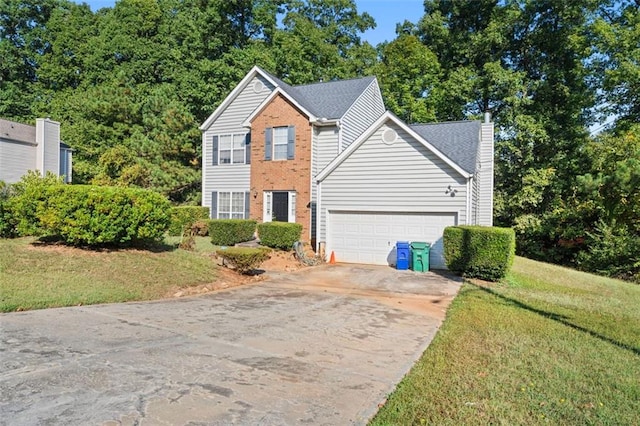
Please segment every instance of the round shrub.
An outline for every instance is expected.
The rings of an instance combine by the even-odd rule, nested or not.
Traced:
[[[42,236],[54,236],[71,245],[105,246],[113,245],[118,246],[140,245],[161,240],[169,224],[169,201],[163,196],[155,192],[142,189],[77,185],[60,185],[47,188],[46,199],[37,206],[36,215]]]
[[[297,223],[277,222],[266,222],[258,225],[258,233],[261,244],[268,247],[286,250],[292,250],[293,244],[301,239],[302,225]]]
[[[270,250],[265,248],[233,247],[217,250],[216,254],[222,258],[233,267],[238,272],[244,274],[250,273],[261,265],[265,260],[269,259]]]

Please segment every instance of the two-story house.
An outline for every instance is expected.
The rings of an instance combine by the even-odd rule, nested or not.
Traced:
[[[323,244],[328,252],[334,252],[338,261],[383,264],[394,264],[395,258],[394,243],[399,240],[424,241],[432,243],[431,264],[435,267],[445,267],[442,255],[442,232],[445,226],[457,224],[491,224],[493,172],[493,124],[474,121],[409,126],[385,109],[376,77],[291,86],[258,67],[254,67],[203,124],[203,205],[211,207],[211,218],[251,218],[263,222],[275,220],[301,223],[303,227],[302,239],[317,248]]]

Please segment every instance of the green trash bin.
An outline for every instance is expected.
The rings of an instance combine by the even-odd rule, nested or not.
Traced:
[[[411,246],[412,263],[412,270],[419,272],[425,272],[429,270],[429,254],[430,244],[425,242],[412,242],[410,246]]]

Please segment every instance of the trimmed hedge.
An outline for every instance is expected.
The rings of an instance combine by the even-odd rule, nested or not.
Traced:
[[[172,236],[178,236],[182,235],[185,229],[192,226],[196,221],[209,219],[209,208],[200,206],[179,206],[170,208],[170,224],[167,233]]]
[[[466,277],[478,278],[491,281],[497,281],[504,277],[512,266],[515,255],[515,234],[513,229],[508,228],[473,226],[454,226],[445,228],[444,233],[444,253],[447,266],[451,271],[459,273]]]
[[[232,265],[237,272],[244,274],[250,273],[262,264],[265,260],[269,259],[271,250],[264,248],[234,247],[216,250],[216,254]]]
[[[142,189],[80,185],[55,185],[44,188],[43,197],[37,204],[35,214],[37,222],[34,227],[40,236],[54,237],[72,245],[105,246],[121,246],[140,245],[162,240],[169,223],[168,211],[170,207],[169,201],[163,196],[155,192]]]
[[[253,240],[256,227],[256,220],[234,219],[214,219],[209,221],[209,235],[213,245],[231,246],[238,243]]]
[[[297,223],[277,222],[266,222],[258,225],[258,233],[261,244],[268,247],[286,250],[292,250],[293,244],[301,239],[302,225]]]

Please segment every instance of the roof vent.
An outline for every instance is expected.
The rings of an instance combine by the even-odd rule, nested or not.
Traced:
[[[391,145],[396,141],[397,137],[397,132],[391,128],[387,128],[383,133],[382,135],[382,139],[385,144],[390,145]]]
[[[253,90],[255,93],[259,93],[263,91],[264,87],[264,85],[261,81],[257,80],[253,85]]]

